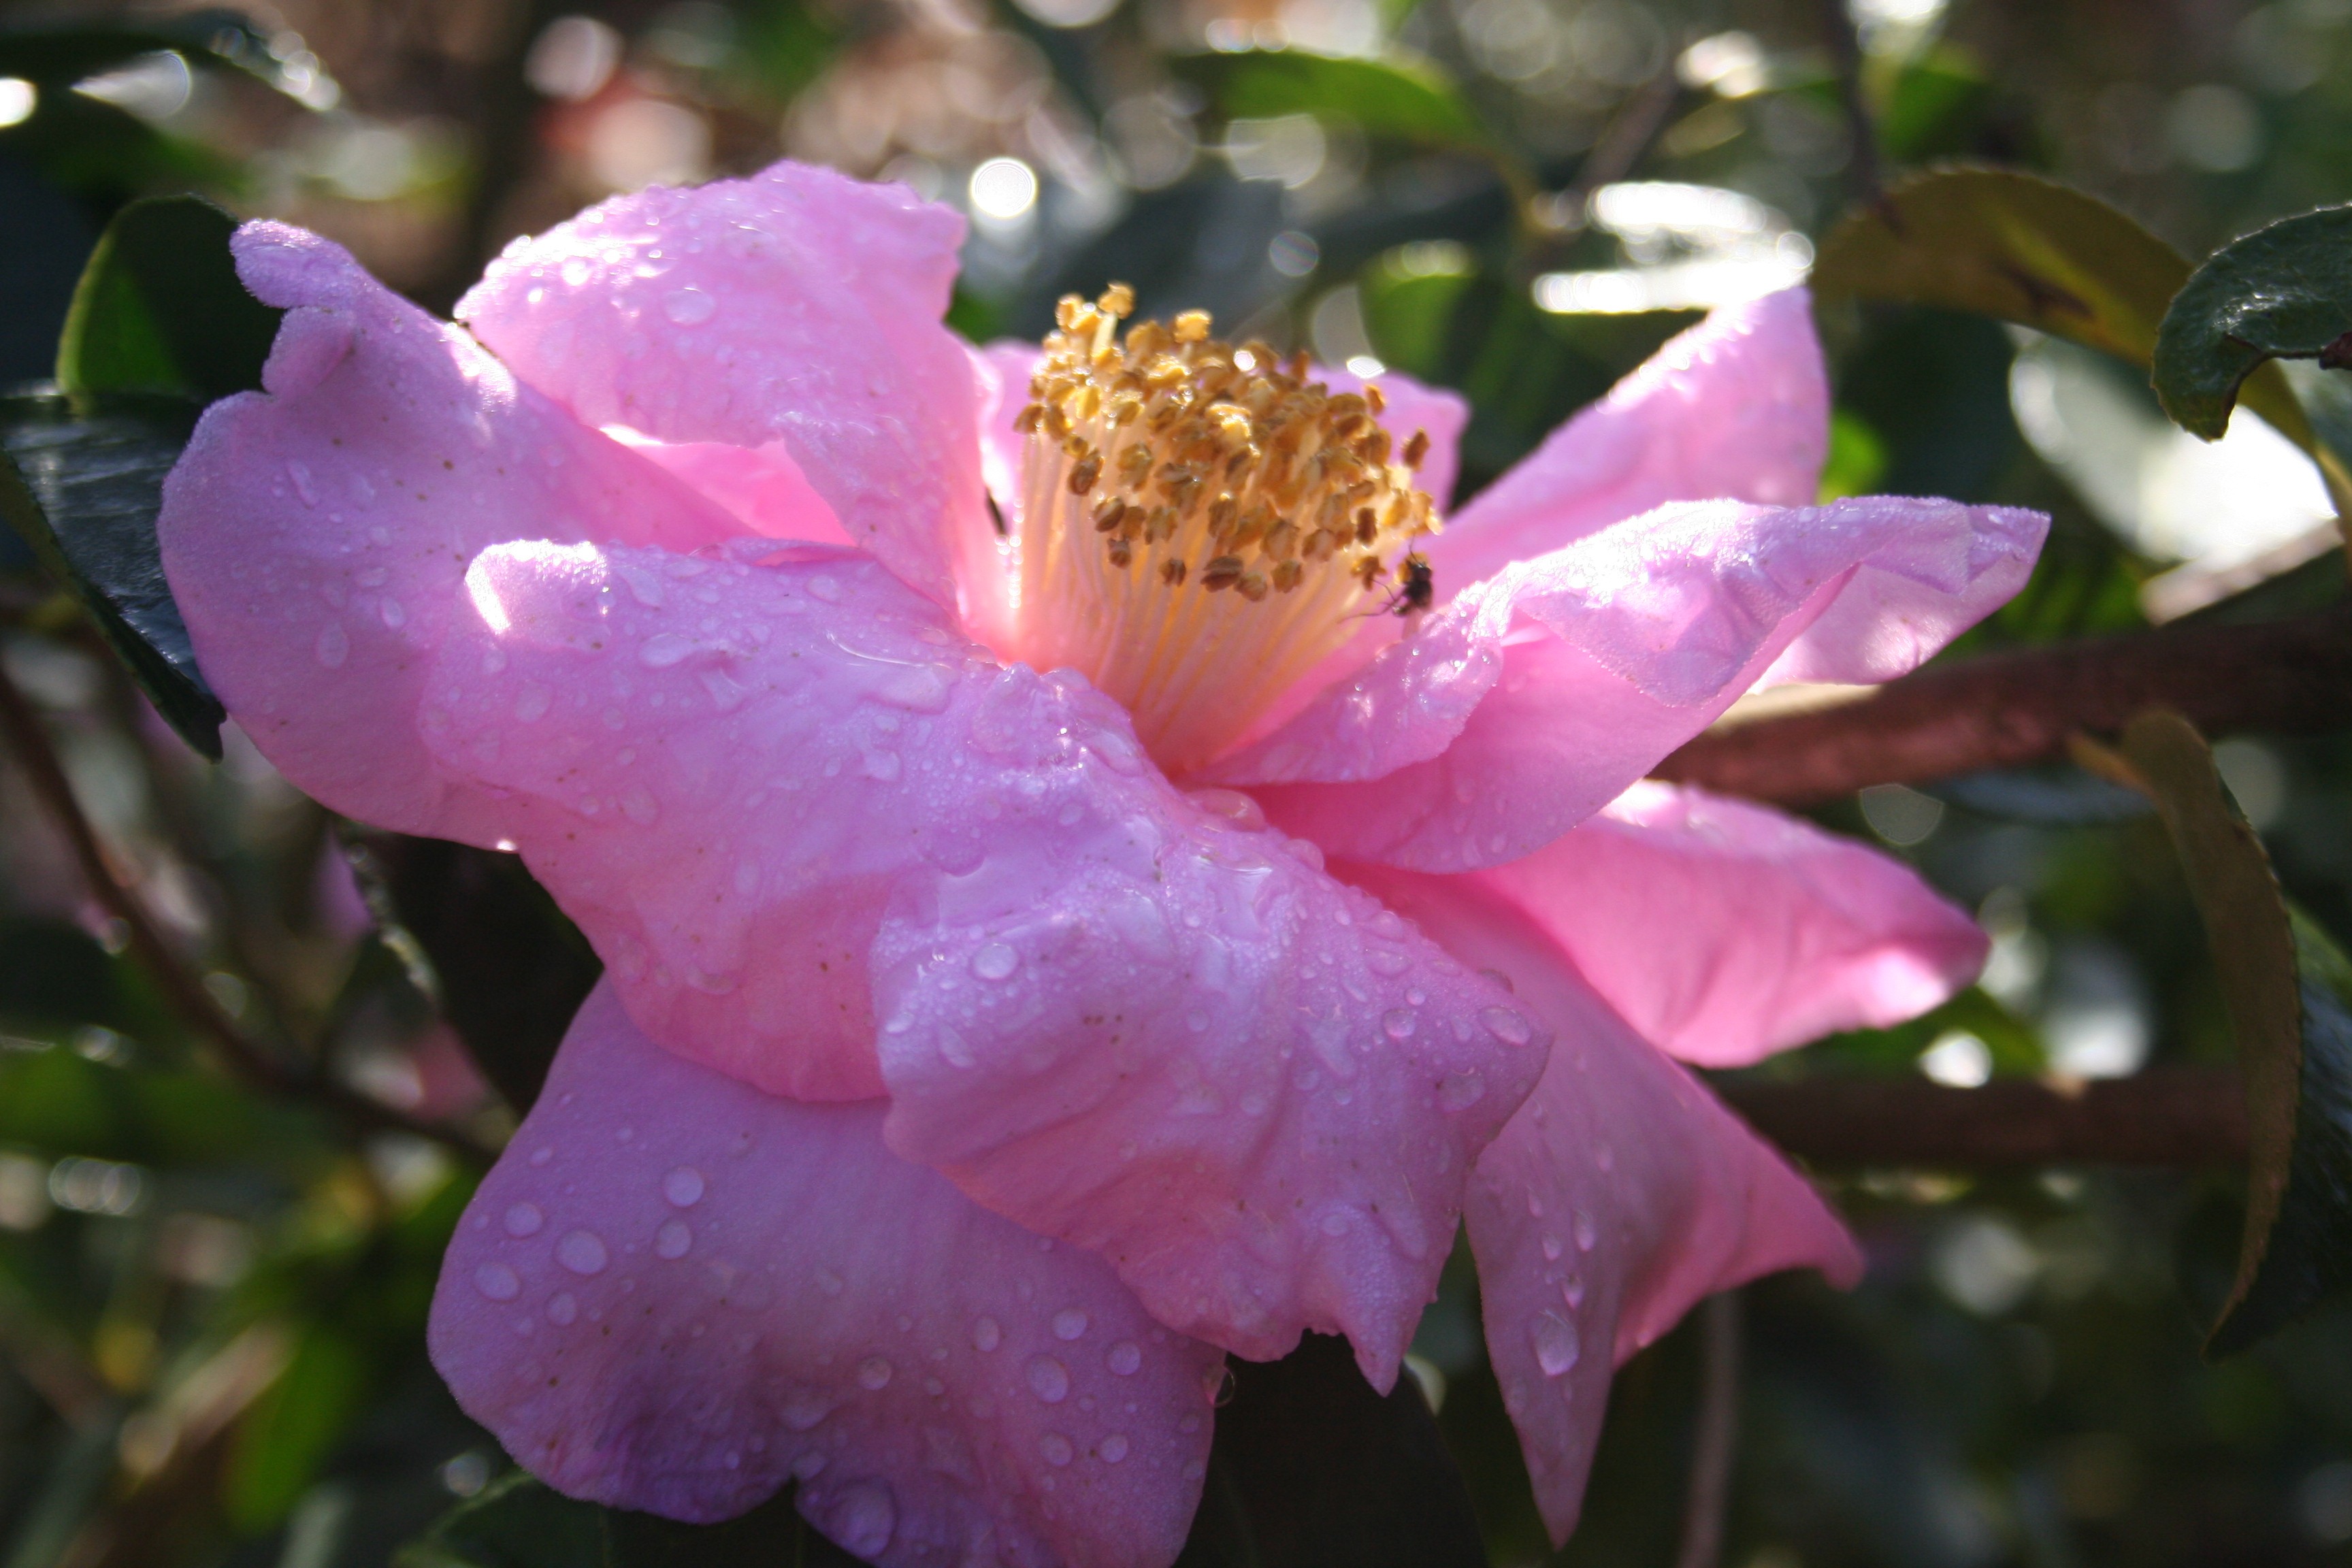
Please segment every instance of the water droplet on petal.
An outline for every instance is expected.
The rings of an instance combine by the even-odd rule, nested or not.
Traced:
[[[674,633],[664,632],[649,637],[638,647],[639,661],[648,668],[666,668],[677,665],[695,652],[696,645],[691,639]]]
[[[969,963],[973,973],[983,980],[999,981],[1011,977],[1019,963],[1019,954],[1008,944],[993,942],[982,946]]]
[[[1562,1256],[1565,1247],[1558,1235],[1545,1234],[1541,1238],[1541,1250],[1546,1259],[1555,1261]]]
[[[569,1271],[584,1276],[592,1276],[603,1271],[609,1264],[609,1255],[604,1242],[593,1233],[584,1230],[574,1230],[566,1234],[558,1243],[555,1251],[557,1261]]]
[[[1059,1433],[1048,1432],[1040,1441],[1040,1450],[1048,1462],[1058,1468],[1069,1465],[1075,1457],[1073,1446],[1067,1438]]]
[[[688,287],[670,291],[663,300],[663,313],[673,323],[681,326],[696,326],[710,320],[718,309],[718,301],[714,296],[699,289]]]
[[[1068,1395],[1070,1384],[1067,1372],[1063,1363],[1050,1356],[1039,1356],[1032,1359],[1026,1367],[1025,1375],[1029,1386],[1037,1398],[1047,1404],[1058,1404]]]
[[[861,1361],[856,1370],[856,1379],[861,1386],[870,1391],[878,1391],[887,1386],[893,1376],[892,1363],[885,1357],[875,1355]]]
[[[350,650],[349,635],[339,619],[331,616],[321,627],[314,645],[315,658],[320,666],[330,670],[339,668],[346,662]]]
[[[692,1245],[693,1234],[690,1226],[681,1220],[674,1218],[665,1222],[657,1230],[655,1245],[656,1255],[666,1260],[673,1260],[685,1256]]]
[[[1538,1315],[1530,1332],[1530,1338],[1539,1368],[1547,1377],[1560,1377],[1575,1366],[1580,1355],[1580,1341],[1575,1325],[1562,1314],[1549,1310]]]
[[[1209,1404],[1214,1408],[1222,1408],[1231,1403],[1237,1394],[1237,1380],[1230,1365],[1221,1364],[1204,1379]]]
[[[1124,1377],[1132,1375],[1139,1370],[1141,1363],[1141,1351],[1133,1341],[1122,1341],[1111,1345],[1106,1355],[1106,1364],[1114,1374]]]
[[[1591,1215],[1582,1210],[1578,1210],[1573,1216],[1573,1228],[1576,1244],[1580,1251],[1591,1252],[1597,1244],[1597,1228]]]
[[[491,1262],[478,1267],[474,1275],[474,1282],[480,1294],[489,1300],[501,1302],[514,1300],[520,1293],[521,1283],[515,1270],[504,1263]]]
[[[1103,1461],[1109,1464],[1119,1464],[1129,1453],[1129,1440],[1121,1433],[1112,1433],[1104,1438],[1098,1446],[1097,1452]]]
[[[1416,1032],[1417,1017],[1411,1009],[1399,1007],[1389,1010],[1382,1017],[1382,1031],[1392,1040],[1402,1041],[1409,1038]]]
[[[877,1481],[850,1486],[844,1490],[833,1512],[830,1533],[842,1547],[856,1557],[877,1560],[887,1549],[895,1531],[896,1517],[895,1503],[887,1489]]]
[[[544,1222],[543,1214],[538,1206],[527,1202],[519,1202],[509,1207],[503,1217],[503,1227],[509,1237],[522,1238],[534,1235],[541,1228]]]
[[[971,1339],[975,1348],[983,1352],[992,1352],[1001,1343],[1002,1332],[1000,1326],[992,1317],[983,1316],[976,1320],[972,1327]]]
[[[1090,1323],[1089,1315],[1082,1310],[1070,1307],[1056,1314],[1052,1322],[1053,1332],[1057,1339],[1066,1342],[1075,1341],[1084,1336]]]
[[[1475,1072],[1454,1072],[1447,1075],[1441,1082],[1438,1097],[1441,1107],[1448,1112],[1459,1111],[1477,1103],[1485,1096],[1486,1085],[1482,1076]]]
[[[567,1292],[561,1292],[550,1300],[545,1310],[548,1321],[560,1327],[569,1326],[576,1321],[578,1314],[578,1304],[575,1298]]]
[[[667,1202],[677,1207],[690,1207],[700,1200],[706,1190],[706,1180],[697,1169],[682,1165],[668,1173],[663,1181],[663,1193]]]
[[[1337,1210],[1325,1214],[1319,1224],[1320,1230],[1325,1236],[1337,1238],[1346,1235],[1349,1227],[1348,1215]]]
[[[1488,1032],[1506,1043],[1514,1046],[1528,1045],[1533,1037],[1533,1031],[1526,1018],[1516,1011],[1497,1005],[1491,1005],[1480,1010],[1480,1020]]]

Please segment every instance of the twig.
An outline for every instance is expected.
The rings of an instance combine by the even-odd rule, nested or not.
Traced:
[[[310,1100],[359,1125],[379,1131],[401,1131],[434,1140],[471,1159],[487,1163],[496,1152],[462,1132],[414,1120],[396,1110],[276,1057],[250,1039],[172,950],[138,899],[118,879],[74,793],[37,715],[5,671],[0,671],[0,731],[5,731],[34,788],[63,833],[94,897],[123,926],[129,947],[151,974],[168,1004],[194,1034],[209,1045],[232,1075],[271,1093]]]
[[[1930,668],[1823,710],[1719,724],[1667,758],[1656,771],[1661,777],[1790,805],[1822,804],[1874,784],[1926,782],[1983,770],[2019,766],[2063,754],[2072,733],[2116,731],[2149,707],[2173,708],[2210,735],[2253,730],[2310,734],[2352,725],[2352,606],[2294,620],[2244,626],[2184,626],[1994,656]]]
[[[1715,1568],[1719,1562],[1737,1446],[1739,1417],[1743,1325],[1740,1296],[1735,1289],[1710,1297],[1700,1309],[1701,1382],[1683,1533],[1675,1568]]]
[[[1573,180],[1562,190],[1535,198],[1537,223],[1566,238],[1583,230],[1587,200],[1599,187],[1622,180],[1632,172],[1661,131],[1680,93],[1671,59],[1621,103],[1580,165]]]
[[[1717,1091],[1769,1140],[1814,1163],[1832,1167],[1918,1167],[1984,1171],[2074,1164],[2116,1164],[2200,1169],[2244,1164],[2248,1147],[2244,1094],[2234,1068],[2152,1068],[2130,1078],[2071,1086],[2003,1078],[1978,1089],[1956,1089],[1908,1078],[1822,1078],[1785,1083],[1717,1081]]]
[[[1841,103],[1852,144],[1848,162],[1849,181],[1854,201],[1862,205],[1876,201],[1884,189],[1874,129],[1864,97],[1861,79],[1863,58],[1857,30],[1845,0],[1819,0],[1836,67]]]

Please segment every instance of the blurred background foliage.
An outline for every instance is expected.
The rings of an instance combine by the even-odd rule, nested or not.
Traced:
[[[1837,215],[1933,160],[1985,159],[2051,174],[2116,204],[2193,258],[2269,218],[2352,196],[2352,0],[281,0],[236,11],[11,4],[0,25],[0,384],[48,377],[74,281],[109,217],[136,195],[184,189],[332,235],[393,285],[445,311],[499,246],[612,192],[750,170],[785,153],[905,183],[971,217],[955,323],[973,338],[1039,333],[1059,292],[1128,279],[1149,312],[1206,305],[1227,329],[1457,387],[1475,405],[1459,500],[1712,303],[1801,279]],[[310,1100],[241,1088],[130,951],[15,754],[0,755],[0,1568],[377,1565],[507,1468],[426,1366],[421,1330],[443,1243],[478,1169],[462,1151]],[[1745,1415],[1722,1561],[1739,1568],[2352,1562],[2352,1313],[2328,1307],[2242,1355],[2208,1363],[2198,1346],[2230,1288],[2243,1183],[2226,1173],[2083,1168],[1979,1179],[1933,1169],[1826,1172],[1871,1253],[1870,1279],[1850,1297],[1791,1277],[1745,1292]],[[273,1061],[493,1144],[536,1079],[459,1039],[546,1037],[593,962],[528,935],[545,910],[494,864],[424,862],[354,836],[287,785],[233,729],[213,766],[161,723],[73,603],[11,538],[0,541],[0,661],[33,707],[109,857],[220,1013]],[[2071,343],[1952,310],[1845,303],[1822,309],[1838,396],[1826,493],[1918,492],[2045,508],[2057,524],[2033,584],[1968,645],[2019,646],[2173,620],[2279,618],[2341,595],[2326,495],[2309,461],[2247,415],[2211,447],[2166,423],[2141,372]],[[1980,916],[1995,944],[1982,984],[1912,1026],[1828,1040],[1758,1070],[1773,1080],[1832,1073],[2095,1079],[2231,1058],[2221,989],[2163,826],[2133,799],[2066,769],[1864,792],[1817,815],[1909,860]],[[1679,1538],[1700,1357],[1685,1330],[1624,1369],[1571,1564],[1663,1564]],[[2352,931],[2352,734],[2226,738],[2218,763],[2293,899],[2339,934]],[[1413,1358],[1498,1565],[1549,1556],[1477,1331],[1474,1280],[1454,1269]],[[433,901],[455,888],[488,900],[514,941],[451,967]],[[409,1547],[407,1563],[571,1561],[561,1519],[520,1545]],[[614,1525],[579,1561],[697,1561]],[[2315,370],[2297,376],[2324,438],[2352,428],[2352,405]]]

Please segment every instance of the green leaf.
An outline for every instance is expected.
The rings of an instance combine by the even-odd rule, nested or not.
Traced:
[[[1170,62],[1179,74],[1202,87],[1227,117],[1264,118],[1300,113],[1352,122],[1372,138],[1423,148],[1496,151],[1496,142],[1466,103],[1432,64],[1399,51],[1379,59],[1320,55],[1297,48],[1186,56]]]
[[[694,1526],[567,1499],[520,1469],[499,1479],[438,1522],[424,1538],[400,1550],[393,1568],[855,1568],[857,1561],[805,1524],[793,1506],[789,1489],[739,1519],[714,1525]]]
[[[2234,241],[2208,258],[2179,290],[2163,319],[2154,353],[2155,385],[2166,410],[2183,427],[2210,441],[2222,436],[2243,384],[2271,359],[2315,359],[2331,369],[2352,364],[2352,205],[2316,211],[2280,221]],[[2250,389],[2246,400],[2263,413]]]
[[[0,27],[0,75],[19,76],[45,87],[68,88],[75,82],[145,55],[171,49],[198,61],[240,68],[286,91],[293,85],[283,64],[268,51],[268,35],[238,12],[211,7],[119,26],[83,20],[64,26],[53,13],[47,20]]]
[[[2008,321],[2111,353],[2138,367],[2151,364],[2168,307],[2191,274],[2186,258],[2125,213],[2072,187],[2011,170],[1948,165],[1898,182],[1878,201],[1848,213],[1824,239],[1811,279],[1817,295],[1935,305]],[[2309,426],[2284,378],[2268,367],[2252,377],[2244,393],[2248,405],[2316,458],[2321,456]],[[2323,470],[2336,485],[2341,471],[2324,458]]]
[[[0,398],[0,509],[47,569],[76,595],[162,714],[191,746],[215,761],[222,755],[219,728],[226,715],[196,666],[188,633],[164,578],[155,532],[163,481],[185,445],[199,408],[187,399],[114,392],[75,398],[34,392]]]
[[[1232,1401],[1218,1411],[1206,1493],[1178,1568],[1482,1568],[1487,1558],[1466,1488],[1412,1375],[1402,1374],[1389,1395],[1380,1395],[1364,1381],[1343,1338],[1309,1333],[1290,1355],[1273,1363],[1230,1362],[1236,1384]]]
[[[134,392],[173,394],[204,402],[261,386],[261,373],[284,312],[256,300],[237,279],[227,244],[238,220],[200,197],[180,195],[137,200],[117,215],[91,255],[76,290],[59,344],[57,376],[66,393]]]
[[[2235,1284],[2207,1342],[2208,1354],[2225,1355],[2244,1349],[2352,1282],[2352,966],[2316,927],[2289,911],[2260,839],[2231,801],[2202,736],[2178,714],[2152,713],[2135,721],[2125,732],[2122,756],[2155,800],[2173,837],[2205,926],[2237,1046],[2248,1096],[2250,1159],[2247,1206]]]
[[[387,942],[408,962],[419,987],[434,996],[479,1068],[519,1114],[530,1109],[572,1017],[603,970],[592,948],[515,856],[353,826],[343,840]]]
[[[330,1156],[320,1130],[302,1113],[258,1100],[218,1078],[194,1071],[113,1067],[88,1060],[70,1049],[53,1047],[0,1052],[0,1142],[55,1156],[86,1156],[169,1167],[224,1168],[258,1163],[304,1164]]]
[[[372,1378],[368,1360],[349,1335],[326,1323],[313,1323],[301,1330],[285,1370],[240,1422],[229,1453],[222,1485],[223,1507],[231,1524],[241,1532],[256,1533],[281,1522],[308,1488],[358,1412]]]

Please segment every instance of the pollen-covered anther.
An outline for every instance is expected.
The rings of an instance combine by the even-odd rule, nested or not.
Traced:
[[[1377,385],[1336,393],[1311,374],[1303,352],[1285,360],[1261,341],[1235,346],[1213,338],[1206,311],[1128,324],[1134,292],[1116,283],[1093,301],[1066,297],[1015,427],[1029,437],[1020,535],[1024,657],[1040,668],[1076,668],[1130,710],[1141,740],[1171,772],[1199,766],[1236,738],[1283,689],[1359,631],[1382,581],[1401,574],[1416,539],[1437,527],[1429,496],[1414,487],[1413,471],[1429,449],[1425,432],[1397,445],[1376,420],[1387,405]]]

